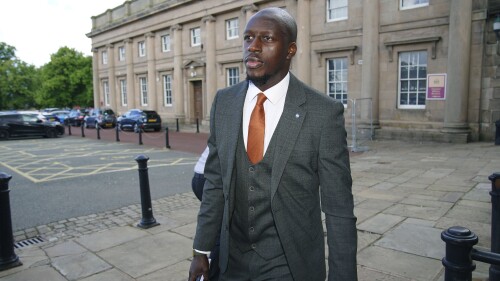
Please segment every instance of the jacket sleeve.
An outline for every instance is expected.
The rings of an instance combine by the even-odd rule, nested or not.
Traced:
[[[352,191],[352,181],[350,169],[349,153],[347,146],[345,123],[343,115],[344,109],[343,105],[336,101],[328,112],[331,114],[324,124],[321,135],[319,158],[319,173],[321,196],[321,205],[326,218],[327,237],[328,247],[328,267],[329,269],[328,280],[332,281],[335,280],[352,281],[357,280],[356,258],[357,246],[356,218],[354,215],[354,205]]]

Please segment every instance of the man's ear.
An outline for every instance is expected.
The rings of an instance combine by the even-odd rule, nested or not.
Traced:
[[[293,42],[289,44],[288,49],[287,59],[289,59],[289,60],[295,55],[297,50],[297,46],[295,42]]]

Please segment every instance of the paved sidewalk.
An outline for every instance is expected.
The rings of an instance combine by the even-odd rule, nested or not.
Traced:
[[[500,147],[489,143],[451,144],[428,143],[424,144],[392,141],[376,141],[368,143],[369,151],[354,154],[351,161],[359,236],[358,259],[359,281],[374,281],[443,280],[443,268],[441,264],[445,246],[440,237],[441,231],[457,224],[469,228],[479,236],[479,247],[489,251],[490,245],[491,204],[489,192],[492,186],[487,176],[500,171]],[[16,233],[16,241],[38,235],[43,238],[43,242],[19,248],[15,251],[24,265],[0,272],[0,280],[19,281],[62,281],[66,280],[91,281],[121,281],[186,280],[190,262],[192,241],[196,224],[196,215],[199,203],[192,193],[184,193],[153,201],[153,215],[161,225],[146,229],[137,228],[136,224],[141,221],[141,205],[134,205],[108,212],[65,220]],[[489,264],[477,263],[478,267],[474,273],[475,280],[486,280]]]

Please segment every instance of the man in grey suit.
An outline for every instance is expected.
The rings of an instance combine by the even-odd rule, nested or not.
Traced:
[[[350,281],[357,280],[356,264],[357,235],[353,210],[352,183],[343,114],[344,108],[342,104],[300,82],[289,70],[291,61],[297,50],[296,40],[297,30],[295,21],[285,10],[278,8],[267,8],[256,13],[249,21],[244,32],[244,59],[247,75],[247,81],[219,91],[214,100],[211,112],[209,147],[209,154],[205,168],[206,179],[193,248],[193,258],[189,273],[189,280],[194,280],[201,275],[208,280],[208,261],[206,255],[213,247],[220,230],[220,280],[275,280],[320,281],[326,278],[324,234],[321,215],[322,210],[325,214],[328,248],[328,280]],[[254,109],[262,101],[265,113],[265,129],[262,155],[255,161],[250,155],[249,143],[254,133],[249,129]]]

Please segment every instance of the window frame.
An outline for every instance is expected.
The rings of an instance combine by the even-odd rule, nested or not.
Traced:
[[[139,77],[139,86],[140,98],[141,106],[148,106],[148,83],[146,75],[141,77]]]
[[[169,107],[173,106],[173,95],[172,82],[173,78],[171,74],[164,74],[163,76],[162,74],[163,92],[164,105],[165,107]]]
[[[411,9],[424,7],[429,6],[429,0],[416,0],[418,1],[428,1],[425,3],[416,4],[405,6],[403,4],[405,0],[400,0],[399,3],[399,9],[402,10],[406,10]]]
[[[105,50],[106,51],[102,51],[101,54],[102,60],[102,64],[104,65],[108,64],[108,52]]]
[[[327,86],[326,92],[328,96],[339,101],[347,108],[349,93],[348,89],[349,77],[349,58],[344,56],[341,57],[332,57],[326,59],[326,88]],[[335,61],[340,61],[343,68],[339,70],[333,69],[335,70],[330,70],[330,61],[334,61],[333,62],[335,66]],[[331,84],[335,85],[340,84],[342,92],[340,93],[341,97],[340,99],[336,97],[339,95],[335,91],[331,92]],[[330,72],[340,72],[341,76],[341,80],[336,80],[330,81]],[[345,70],[345,78],[344,80],[343,73]],[[335,74],[331,77],[335,78]]]
[[[126,79],[122,78],[124,79],[119,79],[120,83],[120,87],[121,105],[123,106],[127,106],[128,104],[127,87],[127,83]]]
[[[171,39],[170,34],[166,34],[166,35],[161,36],[161,40],[162,52],[167,52],[171,51]],[[166,38],[168,38],[168,42],[165,41],[167,41]]]
[[[201,29],[200,27],[190,28],[191,47],[201,46]]]
[[[138,56],[141,57],[145,57],[146,55],[146,42],[144,41],[139,41],[138,44]]]
[[[232,18],[225,21],[226,25],[226,40],[231,40],[239,38],[239,20],[236,16],[236,18]],[[231,23],[236,23],[236,25],[235,26],[231,26]]]
[[[126,53],[125,46],[122,46],[118,47],[118,60],[121,61],[125,61],[126,55]]]
[[[103,80],[102,82],[103,92],[104,102],[105,106],[110,106],[110,94],[109,81],[107,80]]]
[[[426,96],[427,90],[427,84],[428,62],[428,53],[426,49],[420,50],[404,51],[398,52],[398,78],[397,87],[397,109],[425,109],[427,100]],[[408,79],[402,78],[402,74],[401,59],[402,54],[409,54],[411,59],[411,55],[418,53],[419,55],[416,73],[417,73],[417,78],[410,78],[411,69],[408,69]],[[402,85],[403,79],[407,81],[408,88],[406,93],[407,97],[407,101],[411,99],[411,95],[414,94],[415,96],[415,104],[401,104],[402,89]],[[420,54],[425,53],[426,56],[425,73],[422,78],[419,75],[420,71],[419,67],[424,66],[420,64]],[[416,80],[417,84],[415,92],[411,90],[411,82]],[[419,96],[422,96],[424,100],[424,104],[418,104],[419,100]],[[420,81],[425,81],[425,86],[420,91]]]
[[[346,3],[345,6],[341,6],[332,8],[329,6],[335,1],[344,1],[342,0],[326,0],[326,16],[327,22],[334,22],[338,21],[347,20],[348,18],[348,14],[349,0],[345,0]],[[346,11],[346,15],[342,17],[330,17],[331,13],[331,11],[336,10],[344,9],[345,7]]]
[[[239,69],[239,67],[227,67],[226,70],[226,84],[227,86],[231,86],[236,84],[240,82]],[[235,73],[230,73],[233,71],[235,71]],[[237,80],[235,81],[231,82],[233,81],[231,80]]]

